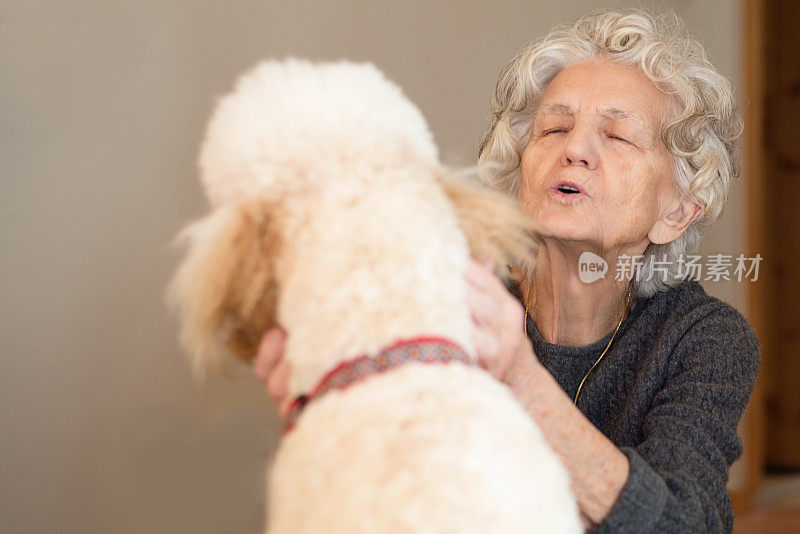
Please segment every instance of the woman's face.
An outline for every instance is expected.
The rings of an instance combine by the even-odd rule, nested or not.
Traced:
[[[658,90],[648,78],[636,68],[598,60],[572,66],[564,70],[553,80],[544,94],[535,116],[529,140],[522,157],[522,182],[519,195],[524,212],[539,223],[541,236],[563,240],[588,242],[602,250],[649,243],[648,234],[658,233],[653,228],[674,203],[673,158],[660,138],[660,127],[669,107],[669,97]]]

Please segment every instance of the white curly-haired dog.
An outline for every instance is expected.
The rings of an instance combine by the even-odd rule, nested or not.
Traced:
[[[199,157],[202,181],[214,211],[182,232],[190,249],[173,282],[171,296],[180,311],[182,342],[200,369],[221,360],[225,346],[244,357],[252,357],[265,330],[278,323],[289,333],[285,353],[294,371],[288,386],[294,402],[291,421],[273,459],[268,480],[268,533],[484,533],[579,532],[581,528],[566,472],[536,426],[509,390],[476,364],[464,274],[470,256],[517,262],[531,249],[526,224],[515,205],[502,195],[457,180],[438,161],[437,150],[420,111],[372,65],[344,62],[321,64],[292,60],[263,62],[240,78],[233,92],[218,102]]]

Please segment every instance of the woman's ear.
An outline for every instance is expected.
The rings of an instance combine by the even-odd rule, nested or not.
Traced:
[[[516,265],[527,270],[532,269],[535,261],[536,243],[531,236],[535,231],[535,224],[523,215],[516,201],[501,193],[479,184],[469,182],[446,173],[440,173],[437,177],[442,188],[454,207],[462,230],[466,236],[472,257],[479,261],[493,259],[499,274],[506,276],[505,266]]]
[[[672,242],[679,238],[690,224],[700,216],[701,212],[701,207],[687,195],[683,195],[672,203],[666,213],[659,218],[655,223],[648,234],[649,240],[655,244],[664,244]]]
[[[274,265],[280,248],[280,237],[275,221],[275,204],[261,199],[249,199],[240,203],[222,206],[211,214],[183,230],[176,240],[188,243],[188,251],[169,288],[168,299],[171,306],[177,309],[181,324],[180,342],[191,358],[196,371],[202,375],[207,368],[221,364],[225,346],[244,359],[249,359],[255,355],[261,336],[270,327],[276,324],[276,310],[278,294]]]

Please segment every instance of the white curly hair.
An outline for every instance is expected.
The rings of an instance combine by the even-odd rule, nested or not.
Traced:
[[[739,175],[737,140],[742,131],[742,119],[738,116],[731,83],[709,63],[701,43],[689,35],[682,21],[673,13],[652,15],[640,9],[622,12],[603,12],[582,17],[571,26],[559,28],[523,49],[507,64],[500,74],[491,107],[492,119],[479,151],[479,166],[483,180],[513,196],[517,195],[521,178],[521,155],[527,143],[536,107],[551,81],[563,70],[572,65],[600,58],[637,67],[663,92],[673,96],[675,112],[661,124],[661,139],[674,157],[674,177],[678,190],[701,206],[700,214],[677,240],[666,244],[650,243],[644,252],[637,275],[632,279],[634,295],[645,298],[680,282],[678,258],[696,250],[704,230],[721,216],[726,201],[731,180]],[[655,260],[668,262],[669,270],[666,276],[650,276]]]

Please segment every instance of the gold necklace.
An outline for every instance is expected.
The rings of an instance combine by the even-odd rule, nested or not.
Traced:
[[[611,338],[603,351],[580,382],[578,389],[574,398],[573,404],[577,405],[578,396],[586,380],[591,372],[599,363],[609,349],[623,321],[628,308],[631,296],[631,288],[629,287],[624,308],[616,328]],[[526,338],[528,338],[527,324],[528,312],[533,291],[532,292],[532,287],[529,287],[529,295],[525,309],[524,322],[524,329]]]

